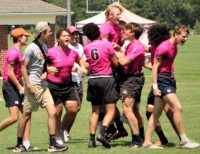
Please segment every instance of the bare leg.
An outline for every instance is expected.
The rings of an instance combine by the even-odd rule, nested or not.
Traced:
[[[114,104],[106,104],[105,107],[105,114],[104,118],[102,122],[102,125],[108,127],[112,122],[115,116],[116,105]]]
[[[136,117],[133,112],[134,99],[132,98],[125,98],[123,102],[123,111],[128,121],[132,134],[139,134],[138,122]]]
[[[151,138],[155,129],[157,125],[158,120],[161,115],[165,105],[165,103],[161,98],[157,97],[155,97],[154,104],[153,114],[150,117],[149,122],[148,120],[148,125],[145,138],[144,145],[149,145],[147,144],[151,143]]]
[[[56,127],[56,109],[54,105],[53,104],[51,105],[46,106],[46,109],[48,113],[48,130],[50,135],[55,135]]]
[[[8,127],[16,122],[17,122],[17,121],[19,117],[19,108],[16,106],[12,106],[14,107],[8,107],[9,113],[10,113],[10,117],[7,118],[0,122],[0,131],[1,131]]]
[[[90,117],[89,126],[90,130],[90,134],[96,134],[96,132],[98,121],[100,110],[101,107],[99,106],[92,106],[92,112]]]
[[[63,119],[62,122],[62,129],[66,131],[68,133],[69,133],[76,118],[77,112],[78,114],[79,109],[77,101],[67,101],[65,104],[65,108],[67,113],[65,114]]]
[[[164,109],[165,112],[167,117],[169,120],[172,126],[179,138],[180,140],[180,137],[178,131],[176,127],[173,119],[174,113],[174,112],[170,107],[167,103]]]
[[[61,119],[63,108],[63,104],[61,103],[57,104],[56,105],[56,137],[60,137],[61,133],[60,135],[61,123]]]

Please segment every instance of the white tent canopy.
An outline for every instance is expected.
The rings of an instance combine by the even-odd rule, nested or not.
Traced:
[[[146,27],[150,27],[149,26],[156,23],[156,21],[150,20],[137,15],[131,12],[124,8],[123,12],[121,16],[121,20],[123,20],[127,22],[127,23],[129,22],[133,22],[138,23]],[[86,24],[92,22],[100,26],[101,25],[105,22],[106,18],[105,20],[105,11],[102,12],[92,17],[85,20],[84,20],[77,22],[76,23],[76,27],[80,29]]]

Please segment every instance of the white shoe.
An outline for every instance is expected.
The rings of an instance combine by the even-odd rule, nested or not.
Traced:
[[[196,148],[200,146],[200,144],[193,141],[188,140],[190,141],[183,143],[180,144],[180,148],[190,148],[188,149]]]
[[[145,146],[144,143],[142,147],[152,149],[163,149],[163,147],[158,146],[151,143],[150,143],[146,145]]]
[[[72,138],[69,134],[64,131],[62,131],[61,135],[62,133],[62,138],[64,142],[67,142],[72,140]]]
[[[63,137],[56,137],[56,141],[59,145],[63,145],[64,144],[62,138]]]
[[[124,114],[123,113],[120,117],[120,121],[124,123],[128,124],[128,121]]]

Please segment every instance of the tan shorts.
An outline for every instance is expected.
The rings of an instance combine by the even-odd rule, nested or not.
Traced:
[[[38,110],[39,106],[41,106],[43,108],[49,105],[54,105],[54,102],[49,90],[47,87],[45,87],[38,85],[33,85],[35,89],[35,97],[31,94],[30,94],[28,89],[26,86],[25,91],[24,106],[23,111],[26,112],[33,112]]]

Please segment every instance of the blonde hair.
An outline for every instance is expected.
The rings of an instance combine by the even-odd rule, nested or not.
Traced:
[[[173,36],[175,36],[175,34],[181,34],[182,31],[188,32],[186,33],[189,34],[189,30],[187,26],[186,28],[186,26],[181,24],[176,24],[178,25],[175,25],[174,29]]]
[[[120,14],[121,13],[123,12],[123,8],[121,4],[119,2],[115,2],[109,5],[108,6],[105,12],[106,21],[109,20],[109,15],[111,14],[112,10],[116,8],[120,10]]]

